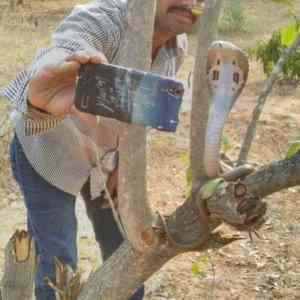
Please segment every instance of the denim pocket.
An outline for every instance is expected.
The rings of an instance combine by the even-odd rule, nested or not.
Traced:
[[[19,184],[23,184],[22,183],[26,177],[30,178],[31,177],[33,172],[34,172],[32,167],[30,163],[28,161],[26,157],[21,144],[17,136],[18,135],[15,135],[11,143],[10,151],[12,172],[15,179]]]

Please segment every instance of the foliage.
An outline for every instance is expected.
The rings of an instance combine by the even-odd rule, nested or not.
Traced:
[[[284,28],[280,31],[281,43],[286,47],[290,47],[296,39],[298,35],[299,33],[300,35],[300,22],[296,20],[296,22],[291,24]]]
[[[290,0],[272,0],[274,3],[281,4],[288,6],[291,8],[294,8],[294,2],[296,1]]]
[[[192,271],[193,275],[203,277],[205,274],[205,272],[208,267],[209,261],[209,256],[207,255],[205,255],[201,257],[197,262],[193,263],[192,267]]]
[[[222,16],[219,23],[219,31],[222,33],[243,33],[248,31],[247,25],[248,21],[247,16],[245,13],[243,1],[237,0],[230,0],[230,1],[229,5],[225,8]]]
[[[222,152],[225,153],[226,153],[232,149],[233,145],[231,144],[229,139],[228,136],[224,135],[222,138],[222,143],[221,148],[222,146]]]
[[[300,154],[300,139],[298,140],[297,140],[291,143],[288,149],[286,157],[288,159],[298,154],[299,152]]]
[[[202,199],[208,199],[210,198],[216,193],[217,189],[219,186],[223,181],[223,179],[221,178],[218,178],[210,180],[204,184],[201,188],[201,195]]]
[[[296,1],[290,0],[272,0],[273,2],[286,5],[289,6],[290,10],[290,15],[294,17],[295,19],[295,23],[290,25],[278,32],[280,36],[280,38],[281,44],[287,47],[291,46],[296,39],[297,37],[300,33],[300,20],[296,14],[295,11],[294,2]],[[295,141],[291,142],[289,147],[287,151],[286,158],[288,159],[300,153],[300,137]],[[298,70],[298,74],[297,76],[299,80],[300,66],[300,52],[299,48],[295,55],[294,53],[296,64],[295,68],[299,69]],[[290,63],[292,63],[292,56],[291,59]],[[288,67],[287,65],[286,68]]]
[[[282,53],[295,41],[297,37],[300,33],[300,22],[296,19],[293,23],[282,29],[274,31],[270,39],[266,41],[259,41],[255,48],[250,49],[249,52],[250,56],[254,57],[263,64],[263,70],[266,75],[270,75],[275,65],[279,59]],[[283,67],[283,76],[285,80],[292,81],[300,81],[300,48],[289,57],[286,63]]]
[[[188,153],[184,153],[182,156],[182,160],[184,164],[187,168],[186,169],[186,176],[187,192],[187,196],[188,198],[191,194],[192,182],[192,170],[190,165],[190,161],[189,158]]]

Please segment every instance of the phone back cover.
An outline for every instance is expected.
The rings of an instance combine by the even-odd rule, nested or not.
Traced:
[[[85,65],[80,70],[75,99],[75,104],[78,109],[89,113],[119,120],[124,122],[140,124],[161,130],[174,132],[178,124],[178,116],[184,91],[183,84],[179,81],[158,75],[112,65]]]

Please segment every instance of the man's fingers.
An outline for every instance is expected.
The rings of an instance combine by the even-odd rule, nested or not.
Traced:
[[[90,57],[90,62],[94,64],[108,64],[107,58],[103,55],[105,54],[99,53],[95,54]]]
[[[108,62],[104,54],[100,52],[96,53],[90,53],[86,51],[78,51],[67,58],[67,61],[76,61],[81,64],[85,64],[89,63],[98,64],[102,63],[104,64],[108,63]]]
[[[69,61],[71,62],[66,62],[62,64],[61,65],[57,71],[60,73],[69,74],[74,74],[76,76],[80,67],[81,64],[79,62],[75,61]]]
[[[66,80],[70,78],[70,76],[75,79],[78,73],[79,67],[80,69],[81,64],[75,61],[67,61],[63,62],[58,65],[50,65],[46,66],[37,73],[35,77],[30,81],[33,82],[38,82],[39,84],[43,83],[44,84],[51,85],[51,82],[55,82],[56,85],[58,80],[62,83]],[[63,81],[61,77],[61,76],[63,76]]]
[[[74,114],[74,109],[71,108],[74,103],[74,99],[76,84],[76,82],[81,65],[88,63],[98,64],[103,63],[107,63],[105,56],[101,53],[94,53],[90,54],[82,51],[74,54],[67,58],[66,60],[44,66],[31,80],[29,84],[28,96],[31,103],[35,106],[45,110],[56,116],[63,116],[69,114]],[[85,114],[81,112],[75,111],[77,116],[80,116],[85,122],[94,126],[97,125],[96,117],[89,114]]]
[[[76,61],[81,64],[85,64],[89,62],[90,58],[90,56],[87,52],[79,51],[71,55],[67,58],[67,61]]]

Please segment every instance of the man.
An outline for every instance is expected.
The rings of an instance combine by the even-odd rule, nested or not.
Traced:
[[[71,14],[59,26],[53,35],[52,44],[49,48],[42,50],[28,70],[23,72],[4,90],[3,94],[16,108],[14,117],[16,134],[11,145],[11,158],[13,173],[23,193],[28,214],[28,228],[35,241],[39,258],[35,292],[37,300],[54,300],[54,294],[43,279],[47,277],[54,281],[54,271],[53,258],[57,257],[62,263],[69,264],[75,271],[77,262],[76,234],[77,226],[74,206],[76,197],[80,192],[85,201],[88,215],[91,220],[104,261],[117,249],[123,239],[113,218],[111,209],[107,207],[103,193],[103,183],[108,179],[109,192],[114,193],[117,174],[116,170],[117,160],[116,152],[118,132],[114,122],[106,120],[98,122],[95,117],[78,111],[74,108],[73,103],[77,73],[81,65],[89,63],[95,64],[112,62],[122,44],[122,38],[126,29],[124,20],[127,12],[127,0],[96,0],[88,4],[76,7]],[[192,7],[197,4],[197,0],[158,0],[152,51],[152,71],[169,76],[175,76],[186,50],[186,38],[183,33],[190,31],[197,18],[191,14]],[[131,299],[142,299],[145,290],[141,287]]]

